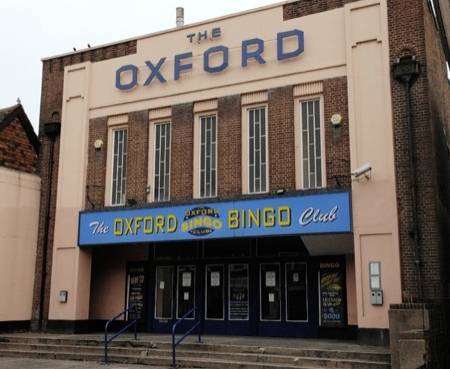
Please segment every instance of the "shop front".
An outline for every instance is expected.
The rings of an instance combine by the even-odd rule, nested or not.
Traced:
[[[328,330],[347,327],[346,257],[341,245],[333,252],[329,245],[346,243],[346,250],[353,251],[349,192],[329,192],[312,195],[295,194],[267,198],[161,207],[80,213],[79,244],[81,248],[93,247],[94,252],[100,250],[103,256],[108,255],[108,248],[142,247],[147,249],[145,260],[127,262],[125,307],[132,306],[136,309],[127,318],[141,318],[143,328],[151,332],[169,333],[174,322],[189,313],[180,330],[191,326],[193,320],[201,320],[203,333],[211,334],[310,337],[318,337]]]

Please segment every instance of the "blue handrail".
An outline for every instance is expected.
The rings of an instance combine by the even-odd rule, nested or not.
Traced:
[[[137,340],[137,325],[138,319],[135,319],[129,323],[118,332],[113,335],[112,337],[108,338],[108,328],[111,323],[116,320],[123,315],[124,315],[128,312],[134,310],[133,306],[126,309],[111,319],[105,324],[104,343],[104,363],[108,365],[108,344],[113,340],[129,329],[130,327],[134,325],[134,339]]]
[[[200,317],[198,317],[198,321],[181,337],[177,341],[175,337],[176,335],[176,329],[179,324],[186,319],[189,315],[194,314],[195,317],[195,311],[197,311],[197,307],[194,307],[185,314],[173,324],[172,329],[172,367],[176,369],[176,346],[177,346],[198,327],[198,342],[201,343],[201,331],[200,327],[201,321]]]

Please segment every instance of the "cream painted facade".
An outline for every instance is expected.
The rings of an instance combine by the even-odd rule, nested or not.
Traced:
[[[354,239],[353,252],[347,259],[355,262],[348,265],[349,321],[363,328],[388,328],[388,305],[401,302],[398,226],[394,169],[387,18],[386,0],[361,0],[346,5],[342,8],[284,21],[282,15],[282,3],[182,27],[138,38],[136,54],[94,63],[86,62],[65,67],[58,187],[49,320],[86,320],[95,314],[95,318],[106,318],[119,311],[119,304],[114,308],[104,301],[110,301],[112,296],[90,295],[91,290],[91,251],[77,247],[78,213],[85,208],[89,120],[93,118],[119,116],[130,112],[149,109],[150,123],[163,120],[169,106],[180,103],[208,101],[234,94],[253,94],[276,87],[291,85],[298,91],[325,79],[346,76],[348,81],[350,144],[351,169],[355,169],[369,161],[373,169],[369,180],[361,179],[352,182],[353,230]],[[294,60],[276,61],[276,33],[297,28],[302,30],[305,38],[305,49],[303,54]],[[230,51],[229,67],[222,73],[210,75],[202,71],[202,53],[213,44],[226,45]],[[259,37],[265,41],[265,65],[249,64],[246,68],[241,67],[241,40]],[[384,306],[373,306],[370,301],[368,261],[381,261],[383,270],[381,284],[384,291]],[[130,91],[119,91],[114,86],[115,71],[124,64],[134,64],[139,67],[138,86]],[[167,78],[167,83],[152,82],[151,86],[142,86],[147,77],[144,61],[151,60],[155,62],[165,55],[167,62],[161,71]],[[180,80],[172,80],[173,55],[193,51],[192,70],[182,74]],[[218,41],[190,44],[185,34],[198,32],[220,26],[223,35]],[[118,302],[124,298],[123,280],[115,274],[105,284],[118,287],[108,288]],[[62,304],[57,300],[60,290],[68,291],[68,303]],[[116,270],[124,276],[124,265],[109,265]],[[149,185],[152,178],[152,160],[149,156]],[[109,118],[110,130],[114,125],[114,118]],[[110,185],[107,180],[106,194],[110,193]],[[117,118],[115,123],[122,124],[121,118]],[[110,163],[106,172],[111,174]]]
[[[0,301],[0,321],[4,322],[11,321],[30,321],[32,312],[33,287],[34,283],[38,226],[41,181],[38,176],[6,168],[0,166],[0,191],[2,198],[0,205],[0,290],[2,297]]]

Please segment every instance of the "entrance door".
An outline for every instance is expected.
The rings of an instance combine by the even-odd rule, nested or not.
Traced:
[[[224,264],[210,264],[205,266],[205,280],[204,299],[205,303],[204,308],[204,329],[209,333],[221,333],[225,328],[225,282]]]
[[[315,335],[309,314],[308,301],[308,277],[307,264],[304,262],[282,262],[280,263],[261,263],[259,266],[259,279],[260,285],[258,334],[266,336],[292,336],[305,337]]]
[[[196,306],[196,295],[195,281],[196,277],[195,275],[196,269],[195,265],[179,265],[177,268],[177,302],[176,315],[177,319],[181,318]],[[187,315],[186,319],[195,319],[197,312],[193,312]]]
[[[280,272],[281,265],[278,263],[263,263],[259,265],[259,309],[257,317],[258,325],[258,335],[267,336],[276,336],[281,326],[281,270]]]
[[[154,308],[153,331],[160,333],[170,333],[174,322],[185,315],[195,306],[197,300],[196,279],[196,265],[158,265],[155,270],[154,291],[155,291],[154,302]],[[188,314],[185,323],[180,325],[180,332],[192,324],[192,320],[197,316],[198,312]]]

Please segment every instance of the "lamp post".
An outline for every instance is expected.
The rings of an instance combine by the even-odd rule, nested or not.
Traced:
[[[417,205],[418,192],[416,176],[416,166],[415,143],[413,135],[411,100],[411,88],[419,76],[421,71],[420,65],[415,56],[408,55],[397,59],[393,65],[393,75],[394,79],[403,85],[405,90],[405,96],[406,122],[408,133],[409,166],[411,179],[412,225],[409,235],[414,239],[415,257],[415,264],[419,281],[419,300],[423,303],[423,287],[421,271],[421,262],[422,258],[420,246],[420,242],[418,220],[418,203]]]
[[[47,276],[48,243],[49,239],[50,216],[51,212],[51,198],[53,190],[53,177],[54,155],[54,148],[56,140],[60,133],[60,123],[59,114],[55,112],[52,115],[52,121],[44,125],[44,135],[49,138],[50,142],[47,174],[48,172],[47,200],[45,218],[44,236],[42,260],[41,275],[39,309],[39,329],[42,330],[43,328],[45,291]]]

